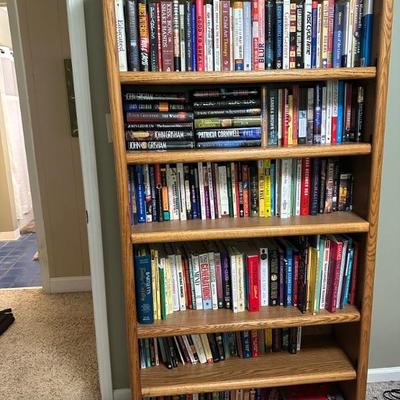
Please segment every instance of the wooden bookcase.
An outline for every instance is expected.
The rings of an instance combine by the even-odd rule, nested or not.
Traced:
[[[264,387],[337,381],[348,400],[365,400],[378,221],[390,53],[393,0],[375,0],[373,51],[376,67],[309,70],[234,72],[119,72],[115,27],[114,0],[103,0],[106,53],[119,209],[127,334],[129,349],[132,399],[139,399],[143,396],[157,396],[258,387]],[[349,306],[333,314],[323,311],[316,315],[302,314],[298,310],[279,307],[263,307],[261,312],[235,314],[227,310],[181,312],[170,316],[167,320],[144,326],[137,323],[135,305],[133,245],[140,243],[277,236],[328,233],[354,233],[360,244],[359,272],[357,307]],[[319,146],[302,146],[282,148],[233,149],[126,153],[125,146],[121,88],[123,84],[169,86],[223,84],[258,84],[271,82],[316,81],[329,79],[362,80],[367,89],[365,143]],[[346,162],[351,163],[355,181],[353,212],[305,217],[295,217],[284,220],[276,218],[259,218],[169,222],[130,226],[127,168],[129,164],[249,160],[290,157],[346,156]],[[266,356],[252,359],[231,359],[212,365],[182,366],[171,371],[162,366],[139,370],[138,338],[211,332],[313,325],[330,325],[332,340],[306,346],[295,356],[282,353],[272,353]]]

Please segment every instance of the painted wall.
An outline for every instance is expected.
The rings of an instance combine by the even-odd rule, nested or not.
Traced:
[[[370,351],[370,368],[378,368],[400,366],[400,348],[399,344],[400,332],[400,313],[397,300],[400,282],[400,270],[398,258],[400,231],[400,210],[399,206],[400,192],[399,165],[400,145],[400,138],[399,134],[400,120],[399,105],[400,81],[398,73],[400,69],[400,1],[394,1],[394,20],[392,42],[392,51],[389,84],[388,110],[384,152],[383,175],[381,198],[379,232],[377,255],[371,344]]]
[[[118,227],[116,188],[113,160],[112,146],[108,141],[105,119],[105,115],[108,111],[101,3],[96,0],[85,0],[85,7],[93,113],[96,141],[96,148],[99,178],[106,279],[113,382],[114,388],[126,388],[129,384],[127,355],[125,333],[122,276],[120,262],[120,245]],[[396,303],[394,296],[400,281],[400,268],[396,265],[398,242],[400,235],[400,212],[397,204],[400,197],[400,180],[398,180],[398,159],[400,152],[400,142],[397,129],[400,125],[400,115],[397,102],[396,94],[400,93],[400,83],[395,71],[400,68],[400,28],[396,28],[394,36],[391,85],[386,145],[386,157],[384,167],[383,193],[377,265],[377,277],[375,295],[374,322],[372,336],[371,367],[384,367],[394,365],[400,366],[400,348],[397,343],[400,332],[400,313],[394,310]],[[400,27],[400,3],[396,2],[395,26]]]
[[[0,45],[6,46],[7,47],[12,48],[12,44],[11,35],[8,22],[8,17],[7,8],[1,5],[0,10]]]

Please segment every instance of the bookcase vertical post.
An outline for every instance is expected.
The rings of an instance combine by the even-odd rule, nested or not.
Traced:
[[[386,108],[388,88],[388,79],[390,60],[391,38],[393,11],[393,0],[382,0],[379,32],[377,73],[376,82],[376,96],[374,130],[372,145],[370,185],[369,186],[369,200],[368,219],[370,226],[367,238],[366,251],[364,255],[365,261],[365,268],[361,302],[360,342],[359,347],[359,356],[357,368],[357,400],[364,400],[366,395],[371,320],[373,297],[374,276],[375,272],[376,249],[378,229],[380,193],[382,171],[383,151],[386,117]]]
[[[124,285],[125,305],[125,312],[127,339],[129,354],[131,389],[131,394],[132,400],[137,400],[141,399],[141,393],[139,369],[139,353],[137,335],[136,310],[135,301],[133,259],[132,254],[131,231],[128,196],[128,186],[127,165],[125,159],[124,127],[122,116],[122,110],[121,87],[119,75],[119,68],[117,55],[114,0],[103,0],[105,41],[107,65],[110,109],[112,121],[112,133],[115,162],[115,168],[116,174],[120,229],[122,252],[122,264]]]

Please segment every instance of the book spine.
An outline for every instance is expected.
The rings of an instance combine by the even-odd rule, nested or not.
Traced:
[[[317,45],[316,52],[316,68],[322,68],[322,60],[323,40],[324,39],[323,32],[323,28],[322,24],[323,20],[323,4],[319,3],[317,7],[317,40],[316,47]]]
[[[296,68],[304,68],[304,47],[303,42],[304,36],[303,31],[305,31],[304,20],[304,7],[305,3],[297,3],[296,6]]]
[[[312,28],[311,49],[311,62],[312,68],[316,68],[317,66],[317,47],[318,25],[318,2],[317,0],[313,0],[312,3]]]
[[[260,299],[259,295],[260,291],[259,283],[260,279],[259,272],[260,274],[260,269],[259,260],[258,256],[247,256],[247,274],[248,286],[247,290],[248,296],[248,305],[247,307],[249,311],[259,311],[260,305]]]
[[[150,165],[149,168],[150,183],[151,197],[151,206],[152,218],[152,222],[157,222],[159,218],[158,218],[157,197],[156,190],[155,169],[154,165]]]
[[[333,40],[333,57],[332,64],[333,68],[341,67],[341,62],[343,47],[343,35],[344,13],[344,6],[341,4],[336,4],[335,11],[334,31]]]
[[[363,8],[362,21],[361,46],[360,66],[366,67],[371,65],[371,53],[373,25],[373,0],[364,0]]]
[[[168,1],[162,0],[160,5],[161,13],[161,31],[162,53],[162,71],[174,71],[173,48],[173,13],[172,2]]]
[[[251,31],[252,43],[251,45],[252,49],[252,65],[251,69],[254,70],[258,70],[258,54],[259,48],[258,50],[259,42],[259,19],[258,0],[251,0],[251,15],[252,33]]]
[[[150,71],[159,71],[158,58],[158,49],[157,26],[157,4],[154,2],[150,2],[148,9],[149,31],[149,38],[150,44],[149,57]],[[133,69],[136,70],[138,69]]]
[[[231,287],[230,269],[227,255],[225,252],[221,252],[222,277],[223,295],[223,300],[224,308],[228,309],[232,308],[232,290],[231,292],[232,286]]]
[[[152,290],[152,282],[151,261],[150,256],[135,256],[135,278],[137,309],[138,323],[149,324],[154,323],[153,295]]]
[[[281,185],[280,208],[280,218],[289,218],[291,215],[291,198],[292,176],[292,159],[282,159],[281,162],[282,167],[281,168]]]
[[[275,43],[276,59],[276,63],[275,65],[276,69],[283,69],[283,0],[276,0],[276,28],[275,37],[276,41]]]
[[[265,0],[258,0],[258,22],[259,20],[258,29],[258,70],[265,70],[265,50],[266,46],[265,37]]]
[[[234,1],[232,9],[233,27],[233,52],[234,66],[234,70],[244,70],[244,59],[243,32],[243,1]]]
[[[136,165],[134,168],[135,195],[136,201],[137,223],[146,223],[146,200],[144,184],[143,165]]]
[[[273,306],[279,305],[279,257],[276,250],[274,250],[269,253],[268,257],[270,261],[270,266],[269,289],[269,298],[268,305]]]
[[[215,260],[215,255],[213,252],[209,252],[208,255],[209,264],[210,278],[211,297],[212,305],[212,309],[215,310],[219,308],[218,305],[217,283],[216,273]]]
[[[149,53],[150,49],[149,30],[149,21],[147,9],[147,0],[138,0],[138,15],[139,21],[140,55],[140,71],[149,71]]]
[[[148,223],[152,222],[152,206],[151,191],[150,180],[149,165],[145,164],[144,166],[143,164],[143,182],[145,198],[146,221]]]
[[[243,34],[244,38],[243,43],[243,50],[244,70],[249,72],[252,68],[252,40],[246,40],[245,38],[252,38],[252,17],[251,0],[243,0]]]
[[[290,0],[283,0],[283,36],[282,55],[283,63],[282,65],[283,69],[290,69]]]
[[[214,71],[222,71],[221,64],[222,59],[221,52],[221,35],[222,31],[221,26],[221,0],[213,0],[213,4],[212,8],[213,14],[213,30],[214,40],[213,44],[214,50]]]
[[[314,128],[313,133],[313,144],[321,144],[321,130],[322,108],[322,87],[320,84],[316,84],[314,88],[314,125],[313,123]]]
[[[269,306],[269,278],[270,280],[269,270],[268,248],[260,248],[260,258],[259,256],[260,262],[260,306]]]
[[[196,46],[197,52],[197,71],[206,71],[205,66],[206,68],[205,61],[205,25],[204,4],[204,0],[195,0],[196,8],[196,34],[197,42]]]
[[[191,25],[190,23],[191,28],[192,50],[192,71],[198,71],[197,59],[198,55],[197,44],[197,20],[196,3],[197,2],[193,1],[190,6],[191,6]]]
[[[126,38],[125,29],[124,9],[124,5],[123,0],[115,0],[116,35],[119,66],[119,71],[126,71],[128,70]]]
[[[178,4],[179,14],[179,35],[180,57],[180,70],[182,71],[187,71],[187,67],[186,60],[187,62],[186,53],[186,17],[185,15],[186,11],[184,2],[181,0],[182,1]]]
[[[212,0],[206,0],[204,9],[205,25],[204,33],[205,35],[205,71],[214,71],[214,55],[213,32],[213,9]]]
[[[222,71],[231,71],[231,34],[230,17],[231,19],[230,12],[230,0],[221,0],[221,6],[222,28],[222,50],[221,48],[222,56]]]
[[[138,22],[137,7],[137,0],[128,0],[126,3],[126,18],[127,36],[128,62],[128,66],[129,70],[134,71],[140,70],[139,44]],[[155,3],[151,3],[152,6]]]
[[[275,11],[274,2],[271,0],[267,0],[265,4],[265,68],[270,69],[274,68],[275,53],[274,50],[274,39],[275,31],[274,33],[275,17]]]
[[[297,7],[296,3],[291,2],[293,3],[290,3],[290,13],[289,36],[289,68],[291,69],[295,69],[296,67],[296,60],[297,38]]]
[[[312,0],[305,0],[304,5],[304,13],[303,36],[303,46],[304,64],[304,68],[309,69],[312,67],[312,62],[311,58],[312,52],[312,21],[313,23],[312,14]]]
[[[302,162],[301,185],[301,205],[300,214],[304,216],[310,214],[310,200],[311,178],[311,162],[310,158],[304,158]]]
[[[192,63],[193,57],[193,49],[192,44],[193,40],[192,35],[192,2],[189,0],[184,0],[184,12],[185,20],[184,24],[185,34],[184,44],[185,50],[185,54],[186,62],[185,60],[186,71],[193,71],[193,67]]]
[[[307,139],[307,144],[313,144],[314,122],[315,121],[314,116],[314,89],[312,88],[308,88],[307,91]]]
[[[181,71],[181,61],[180,48],[179,25],[179,0],[172,0],[172,23],[173,41],[172,39],[173,45],[173,57],[174,71]]]
[[[212,309],[212,302],[211,285],[211,281],[209,263],[208,254],[200,254],[199,257],[200,268],[201,278],[201,285],[203,305],[203,310]]]

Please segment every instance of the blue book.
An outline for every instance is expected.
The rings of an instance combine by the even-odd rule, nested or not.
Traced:
[[[347,256],[345,273],[344,282],[344,288],[342,292],[341,302],[340,304],[340,308],[344,308],[342,307],[349,302],[350,289],[352,272],[353,268],[354,254],[354,248],[355,247],[351,246],[348,251],[348,256]]]
[[[137,314],[137,318],[139,323],[146,324],[150,324],[154,322],[153,302],[152,287],[151,258],[148,254],[145,256],[135,256],[135,282],[136,292]]]
[[[276,21],[275,28],[276,26],[275,36],[276,40],[275,44],[276,56],[276,69],[283,69],[283,0],[276,0]]]
[[[275,160],[271,160],[270,170],[271,178],[271,216],[276,216],[276,203],[275,199],[276,195],[275,191],[276,187],[276,167]]]
[[[192,6],[191,2],[187,1],[188,2],[184,2],[184,6],[185,10],[184,9],[185,19],[185,37],[186,53],[185,57],[186,63],[186,70],[191,71],[193,66],[192,63],[193,57],[193,53],[192,42],[193,44],[192,35],[192,31],[191,26],[193,25],[192,22]]]
[[[212,141],[210,140],[227,141],[233,139],[235,140],[242,139],[258,140],[261,139],[262,129],[261,127],[244,127],[240,128],[232,128],[212,129],[196,130],[195,134],[198,141]],[[237,119],[240,120],[240,117]]]
[[[146,223],[146,210],[145,191],[143,177],[143,165],[135,165],[134,169],[135,193],[136,201],[137,223]]]
[[[243,36],[244,34],[243,47],[244,58],[243,62],[244,66],[244,70],[252,70],[252,40],[245,40],[252,37],[252,17],[251,15],[252,11],[251,9],[252,5],[250,1],[244,1],[243,4]]]
[[[285,267],[284,272],[284,294],[283,303],[284,307],[293,305],[293,246],[287,240],[283,239],[279,239],[280,244],[282,247],[284,255],[285,263],[284,262]]]
[[[266,69],[272,69],[274,66],[274,27],[275,23],[274,2],[273,0],[267,0],[265,6],[265,65]]]
[[[135,224],[137,223],[137,219],[136,208],[133,203],[135,202],[134,189],[134,188],[133,168],[129,167],[128,170],[128,183],[129,197],[130,217],[130,221],[131,225]],[[135,205],[136,207],[136,202]]]
[[[242,336],[242,340],[243,354],[243,358],[251,358],[251,343],[250,332],[248,331],[243,331],[241,332]]]
[[[311,49],[311,66],[312,68],[316,68],[317,64],[317,44],[318,24],[318,9],[314,7],[312,9],[312,28]]]
[[[360,63],[362,67],[371,66],[371,45],[372,41],[373,19],[373,0],[364,0],[363,9],[362,25],[361,44],[361,56]]]
[[[191,27],[192,33],[191,37],[192,41],[192,70],[195,71],[197,70],[197,58],[196,60],[197,54],[197,45],[196,26],[197,26],[196,19],[196,8],[195,3],[192,4],[191,15],[191,21],[192,19]]]
[[[343,37],[344,13],[344,3],[337,3],[335,6],[335,19],[334,24],[333,47],[333,68],[338,68],[342,66]]]
[[[247,140],[243,139],[245,140],[217,140],[201,142],[197,142],[196,145],[197,148],[229,148],[252,147],[260,147],[261,143],[261,140]]]
[[[322,112],[322,85],[320,84],[316,84],[314,88],[314,109],[313,140],[313,144],[321,144],[321,134]]]
[[[195,175],[194,166],[190,164],[189,181],[190,190],[191,210],[191,219],[198,219],[199,217],[199,204],[197,201],[196,189],[195,180]]]
[[[339,81],[338,84],[338,107],[337,128],[337,144],[341,144],[343,142],[344,124],[344,109],[345,87],[345,82],[343,81]]]
[[[155,178],[154,165],[149,165],[150,186],[151,194],[151,202],[152,218],[152,222],[157,222],[158,220],[158,213],[156,197],[156,189]]]

